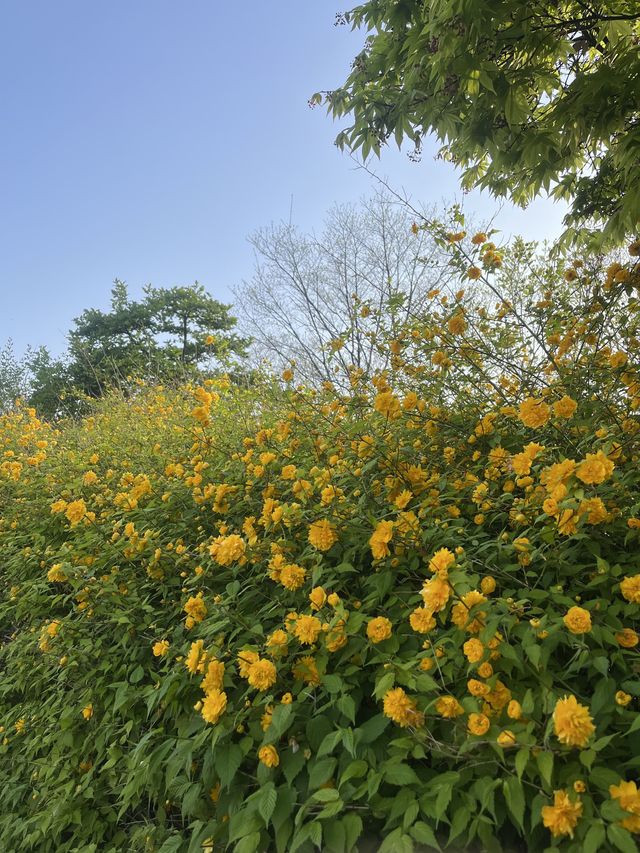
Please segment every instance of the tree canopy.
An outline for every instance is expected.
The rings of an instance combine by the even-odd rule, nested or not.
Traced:
[[[201,284],[164,289],[147,286],[144,290],[144,298],[139,301],[131,300],[124,282],[116,281],[112,290],[111,311],[105,312],[95,309],[87,309],[75,321],[75,327],[69,334],[71,363],[69,369],[73,383],[89,395],[96,396],[107,386],[130,375],[163,379],[186,373],[216,356],[228,353],[243,354],[247,342],[229,332],[237,322],[229,313],[230,307],[213,299]]]
[[[640,9],[637,0],[502,0],[498,2],[487,0],[367,0],[342,17],[345,22],[369,32],[364,48],[355,59],[346,83],[336,90],[314,95],[312,103],[326,102],[334,118],[352,114],[353,124],[340,132],[336,143],[366,155],[379,152],[388,139],[410,140],[419,152],[422,138],[432,132],[442,144],[441,155],[462,168],[464,187],[481,187],[524,206],[541,191],[570,201],[566,237],[574,236],[576,230],[598,225],[606,243],[618,242],[637,228],[640,217]]]

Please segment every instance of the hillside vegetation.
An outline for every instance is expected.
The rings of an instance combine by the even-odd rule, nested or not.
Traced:
[[[525,270],[483,234],[439,233],[459,282],[430,294],[402,323],[388,323],[394,307],[358,303],[356,317],[368,322],[384,369],[370,376],[353,369],[347,385],[299,386],[294,365],[278,378],[255,378],[245,388],[220,375],[183,389],[132,384],[127,396],[111,394],[82,419],[46,423],[24,404],[0,419],[0,847],[12,853],[109,853],[117,851],[352,851],[363,832],[378,834],[384,851],[411,851],[415,844],[478,843],[483,850],[635,851],[640,824],[640,659],[640,469],[639,242],[605,269],[588,257],[560,264],[532,259]]]

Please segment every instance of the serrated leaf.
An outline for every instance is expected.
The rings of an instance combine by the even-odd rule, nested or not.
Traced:
[[[524,832],[524,823],[525,801],[524,792],[521,782],[516,778],[512,776],[503,783],[503,791],[509,811],[520,829]]]
[[[607,836],[610,842],[622,853],[637,853],[638,849],[630,833],[618,824],[612,824],[607,829]]]
[[[549,785],[551,785],[553,771],[554,759],[553,753],[548,751],[541,751],[536,756],[536,762],[541,775],[544,781]]]
[[[434,848],[440,850],[435,834],[431,827],[423,821],[418,821],[409,829],[409,833],[417,842]]]
[[[258,810],[266,825],[268,825],[276,806],[278,797],[274,784],[271,782],[262,788],[262,789],[258,798]]]
[[[600,823],[594,823],[587,832],[582,842],[582,853],[597,853],[600,849],[605,840],[606,834],[605,826]]]
[[[392,785],[401,786],[415,784],[420,784],[419,778],[415,772],[408,764],[400,763],[386,766],[382,769],[384,781]]]
[[[528,762],[530,754],[529,748],[522,748],[517,752],[514,763],[517,775],[519,780],[520,780],[522,776]]]

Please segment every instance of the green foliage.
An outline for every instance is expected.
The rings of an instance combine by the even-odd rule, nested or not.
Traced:
[[[111,311],[105,313],[96,309],[85,310],[69,334],[70,376],[72,384],[83,393],[92,396],[100,396],[104,390],[133,376],[151,378],[163,381],[194,375],[198,366],[211,361],[212,357],[232,354],[243,355],[247,342],[230,333],[236,321],[229,313],[230,307],[216,301],[197,283],[189,287],[157,288],[146,286],[142,301],[130,300],[124,282],[116,281],[112,290]]]
[[[532,257],[526,244],[502,251],[483,235],[420,223],[450,255],[452,280],[376,343],[388,369],[372,375],[353,369],[347,393],[327,383],[316,390],[263,378],[247,391],[220,377],[177,390],[139,385],[129,398],[110,394],[84,418],[50,425],[20,405],[0,422],[0,845],[14,853],[265,851],[355,851],[364,832],[381,839],[381,853],[450,845],[496,849],[632,852],[640,824],[638,667],[640,584],[636,555],[640,537],[640,320],[638,242],[630,245],[630,257],[603,270],[588,256],[560,265]],[[505,282],[528,256],[529,275]]]
[[[492,4],[482,0],[441,0],[435,3],[368,0],[344,16],[354,27],[365,27],[370,34],[343,87],[324,94],[334,117],[352,114],[353,124],[337,136],[339,145],[377,154],[389,139],[412,141],[418,150],[424,134],[434,133],[443,146],[441,155],[463,168],[463,185],[488,188],[495,196],[508,197],[523,206],[542,191],[571,201],[567,236],[595,220],[605,242],[621,242],[640,222],[640,125],[638,113],[640,86],[640,16],[636,0],[604,0],[592,2],[542,0],[532,4],[514,0]],[[311,103],[321,103],[323,94],[316,94]]]

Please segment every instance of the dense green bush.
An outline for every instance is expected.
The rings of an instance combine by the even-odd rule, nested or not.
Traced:
[[[638,464],[640,390],[636,243],[629,260],[600,273],[588,259],[559,267],[532,261],[525,279],[507,278],[514,262],[483,235],[436,232],[470,291],[431,292],[423,309],[376,343],[389,359],[389,370],[370,378],[352,370],[352,393],[295,387],[295,366],[276,382],[243,391],[222,380],[178,391],[142,387],[126,401],[112,396],[81,422],[49,425],[21,406],[0,423],[0,606],[1,844],[6,851],[75,851],[353,851],[364,829],[380,835],[383,851],[410,851],[415,843],[477,842],[488,851],[525,843],[532,849],[633,851],[640,824],[638,639],[640,498]]]

